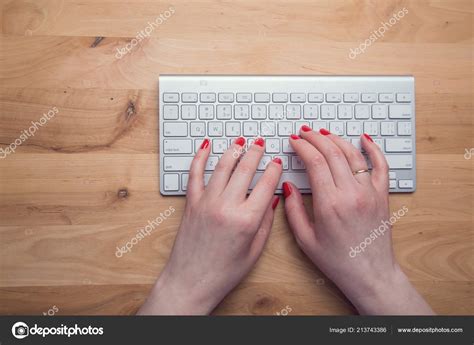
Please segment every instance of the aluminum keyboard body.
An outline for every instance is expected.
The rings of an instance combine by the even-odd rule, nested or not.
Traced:
[[[251,186],[255,185],[269,161],[277,155],[283,162],[283,174],[276,193],[281,193],[281,182],[288,180],[296,184],[303,193],[311,193],[304,165],[294,153],[288,140],[291,133],[298,134],[301,126],[305,123],[315,130],[323,127],[341,136],[360,149],[360,134],[367,132],[382,149],[390,165],[390,192],[413,192],[416,188],[415,105],[414,78],[410,76],[252,76],[162,75],[159,79],[160,192],[164,195],[185,195],[190,163],[204,138],[211,139],[211,154],[206,167],[205,182],[207,183],[221,155],[237,137],[243,136],[250,142],[258,136],[265,138],[266,151]]]

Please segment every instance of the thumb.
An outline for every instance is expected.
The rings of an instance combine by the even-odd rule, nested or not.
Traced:
[[[285,212],[291,229],[299,246],[303,249],[311,247],[316,241],[315,233],[303,203],[303,199],[297,187],[293,183],[287,182],[283,182],[283,189],[285,200]]]

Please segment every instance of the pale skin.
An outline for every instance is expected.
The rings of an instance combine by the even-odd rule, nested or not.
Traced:
[[[314,223],[304,208],[302,196],[295,185],[288,183],[284,187],[286,216],[297,243],[314,264],[337,285],[360,313],[376,315],[389,314],[423,315],[434,314],[430,307],[412,285],[398,264],[392,249],[391,230],[380,236],[363,252],[354,257],[349,256],[350,248],[356,246],[385,220],[389,219],[388,178],[388,167],[382,152],[368,136],[361,136],[362,146],[368,154],[373,166],[372,172],[353,175],[354,171],[367,169],[365,159],[353,145],[326,131],[317,132],[303,126],[299,136],[292,135],[290,142],[296,153],[305,163],[312,191],[312,208]],[[192,163],[188,184],[187,201],[182,221],[169,259],[157,280],[147,300],[137,313],[143,315],[208,315],[250,271],[260,256],[270,234],[278,197],[274,195],[282,172],[282,165],[276,160],[269,163],[251,194],[246,194],[264,151],[264,141],[252,145],[242,157],[234,152],[242,152],[241,145],[234,143],[222,156],[207,186],[203,182],[204,168],[210,152],[210,145],[199,150]]]

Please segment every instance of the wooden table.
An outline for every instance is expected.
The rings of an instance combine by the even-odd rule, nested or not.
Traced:
[[[0,314],[133,314],[142,303],[169,254],[186,200],[182,197],[161,197],[158,187],[158,130],[157,87],[159,74],[412,74],[416,77],[418,188],[414,194],[390,195],[392,212],[406,204],[410,211],[393,228],[395,252],[404,270],[438,314],[473,314],[474,257],[473,252],[473,160],[466,153],[473,147],[472,104],[473,1],[469,0],[377,1],[308,0],[286,1],[194,1],[54,0],[5,0],[1,2],[0,144],[3,150],[54,106],[59,112],[0,162]],[[291,314],[347,314],[356,312],[333,284],[312,266],[295,244],[280,204],[269,243],[255,269],[216,310],[215,314],[274,314],[288,307]],[[177,211],[122,258],[115,257],[116,247],[128,241],[138,230],[170,206]],[[350,48],[355,48],[403,6],[409,12],[355,59],[349,58]],[[130,41],[173,5],[174,15],[156,21],[150,36],[140,42]],[[118,60],[118,50],[128,43],[138,44]]]

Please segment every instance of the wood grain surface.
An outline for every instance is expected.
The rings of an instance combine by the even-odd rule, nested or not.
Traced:
[[[368,1],[317,0],[273,1],[239,0],[235,1],[43,0],[1,0],[0,71],[0,148],[6,148],[47,111],[56,106],[59,112],[11,154],[0,160],[0,314],[43,314],[56,305],[59,314],[132,314],[140,307],[169,254],[183,210],[184,197],[161,197],[158,186],[158,78],[160,74],[413,74],[416,79],[418,189],[414,194],[390,195],[393,212],[405,204],[410,211],[394,225],[393,233],[396,256],[410,279],[438,314],[474,314],[474,248],[473,209],[474,189],[473,160],[464,154],[473,147],[473,4],[472,0]],[[289,306],[292,314],[352,314],[356,311],[335,286],[303,256],[290,232],[280,204],[269,243],[255,269],[217,308],[215,314],[274,314]],[[116,247],[124,244],[142,227],[172,205],[177,210],[122,258],[115,257]],[[355,48],[385,21],[404,7],[409,12],[381,38],[354,59],[348,57],[351,48]],[[171,6],[175,12],[119,60],[115,54]]]

